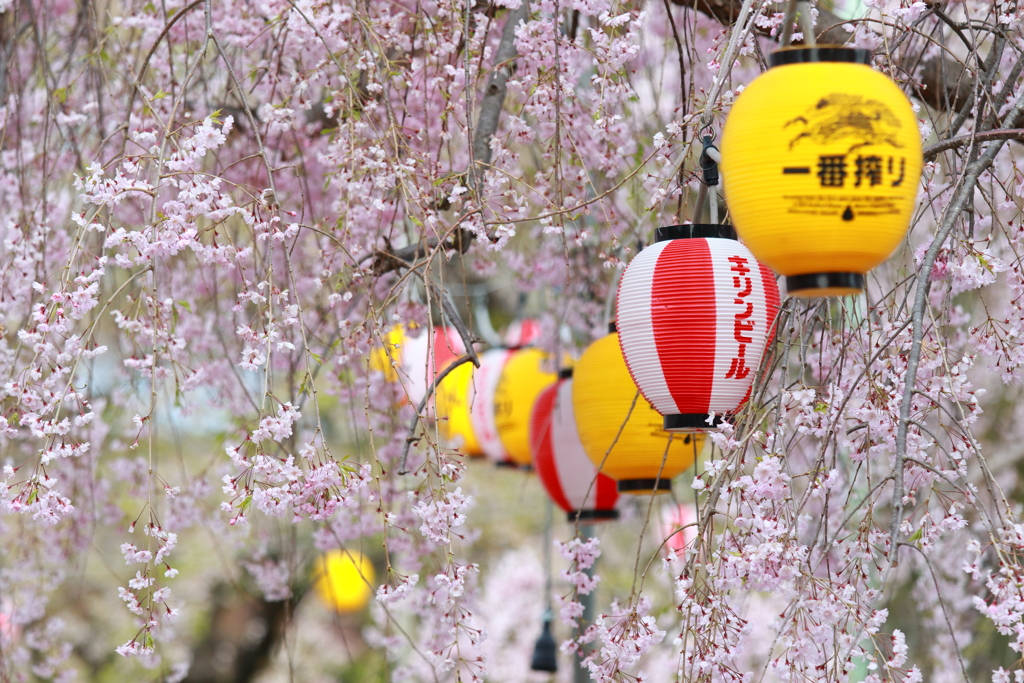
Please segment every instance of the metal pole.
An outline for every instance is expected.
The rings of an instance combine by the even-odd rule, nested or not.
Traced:
[[[550,621],[553,617],[552,604],[553,581],[552,576],[552,547],[553,503],[550,496],[545,496],[545,516],[543,557],[545,576],[545,619]]]
[[[579,596],[580,602],[583,606],[583,615],[579,625],[581,632],[594,622],[595,616],[595,590],[589,594]],[[590,679],[589,670],[581,665],[580,661],[587,653],[581,647],[578,657],[574,663],[573,678],[574,683],[589,683]],[[580,524],[579,529],[580,537],[584,540],[594,535],[593,525],[586,525]],[[593,577],[597,563],[596,558],[594,564],[584,571],[589,577]]]

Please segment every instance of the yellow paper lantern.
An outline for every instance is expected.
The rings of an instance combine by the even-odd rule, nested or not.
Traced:
[[[513,462],[521,466],[530,466],[532,459],[530,444],[530,420],[534,404],[541,392],[557,380],[557,375],[553,370],[548,354],[536,348],[526,348],[516,352],[508,359],[495,392],[495,422],[499,436]]]
[[[317,574],[315,580],[315,590],[322,600],[338,612],[349,613],[361,610],[368,602],[372,593],[371,585],[375,583],[375,574],[371,562],[359,552],[336,549],[323,554],[317,563]]]
[[[439,430],[445,438],[467,456],[480,457],[484,454],[473,430],[471,418],[471,409],[476,396],[473,380],[474,365],[468,362],[452,370],[438,386],[436,392],[436,412]]]
[[[739,236],[757,259],[787,277],[788,292],[800,296],[836,296],[862,291],[865,273],[887,259],[904,237],[912,216],[923,161],[918,123],[907,98],[892,80],[870,67],[870,53],[864,49],[827,47],[786,48],[771,55],[771,67],[742,92],[725,123],[721,145],[722,177],[729,210]]]
[[[690,467],[705,442],[702,434],[673,434],[662,430],[663,418],[637,390],[620,351],[617,333],[613,332],[593,343],[578,360],[574,373],[573,406],[579,436],[588,457],[603,473],[617,481],[619,492],[638,494],[664,493],[671,490],[671,479]]]
[[[405,336],[404,326],[397,325],[392,327],[384,337],[382,347],[375,346],[371,352],[370,359],[370,370],[383,373],[386,381],[390,383],[397,382],[399,378],[396,367],[401,365],[401,349]]]

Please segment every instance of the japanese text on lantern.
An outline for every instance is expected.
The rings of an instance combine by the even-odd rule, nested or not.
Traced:
[[[749,375],[750,369],[745,362],[745,347],[754,340],[748,335],[753,331],[755,324],[753,317],[754,307],[752,302],[747,299],[751,296],[753,289],[752,279],[748,276],[751,271],[748,258],[740,256],[729,256],[728,261],[732,264],[730,270],[734,275],[732,279],[733,286],[736,291],[734,301],[735,305],[744,306],[734,316],[733,336],[738,345],[736,356],[732,358],[726,378],[743,379]]]
[[[870,155],[860,155],[848,162],[847,155],[819,155],[816,174],[822,187],[844,187],[848,176],[852,176],[852,187],[872,187],[884,185],[888,182],[889,187],[898,187],[902,185],[906,169],[906,157],[901,157]],[[808,166],[783,167],[783,175],[809,175],[813,170]]]

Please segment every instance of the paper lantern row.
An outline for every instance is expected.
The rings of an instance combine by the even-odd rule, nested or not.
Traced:
[[[569,513],[598,517],[614,508],[602,492],[609,489],[617,492],[650,493],[670,490],[670,480],[691,465],[703,442],[703,436],[673,435],[662,429],[660,416],[634,387],[614,333],[595,342],[576,364],[576,379],[556,381],[551,358],[539,349],[492,349],[481,355],[479,369],[468,365],[451,372],[439,389],[437,404],[438,425],[450,443],[468,454],[482,454],[497,464],[534,465],[552,498]],[[589,499],[579,483],[584,481],[590,489],[600,467],[603,472]]]

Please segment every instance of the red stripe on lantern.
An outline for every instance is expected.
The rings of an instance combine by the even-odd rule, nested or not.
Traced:
[[[535,471],[552,500],[569,515],[571,522],[578,512],[590,522],[616,518],[619,495],[616,482],[606,475],[599,473],[586,454],[577,432],[573,409],[571,379],[562,379],[548,388],[537,398],[531,417],[530,436]]]
[[[721,237],[690,237],[664,240],[638,254],[626,270],[620,284],[617,313],[620,347],[636,386],[665,419],[665,428],[674,431],[698,431],[708,428],[706,417],[712,412],[720,416],[736,411],[747,399],[779,308],[779,294],[774,275],[739,242]]]
[[[558,477],[552,440],[552,415],[560,382],[545,389],[538,398],[535,403],[531,417],[530,432],[531,449],[533,453],[535,471],[552,500],[565,511],[569,511],[573,508],[566,498]]]
[[[666,382],[680,413],[707,413],[714,382],[716,331],[716,309],[714,299],[714,268],[706,239],[678,239],[669,243],[661,253],[656,265],[651,295],[652,299],[651,313],[657,348]],[[702,300],[703,305],[687,305],[685,321],[679,318],[680,301],[697,302]],[[697,358],[707,362],[693,363]],[[686,268],[680,268],[680,263],[685,263]]]

